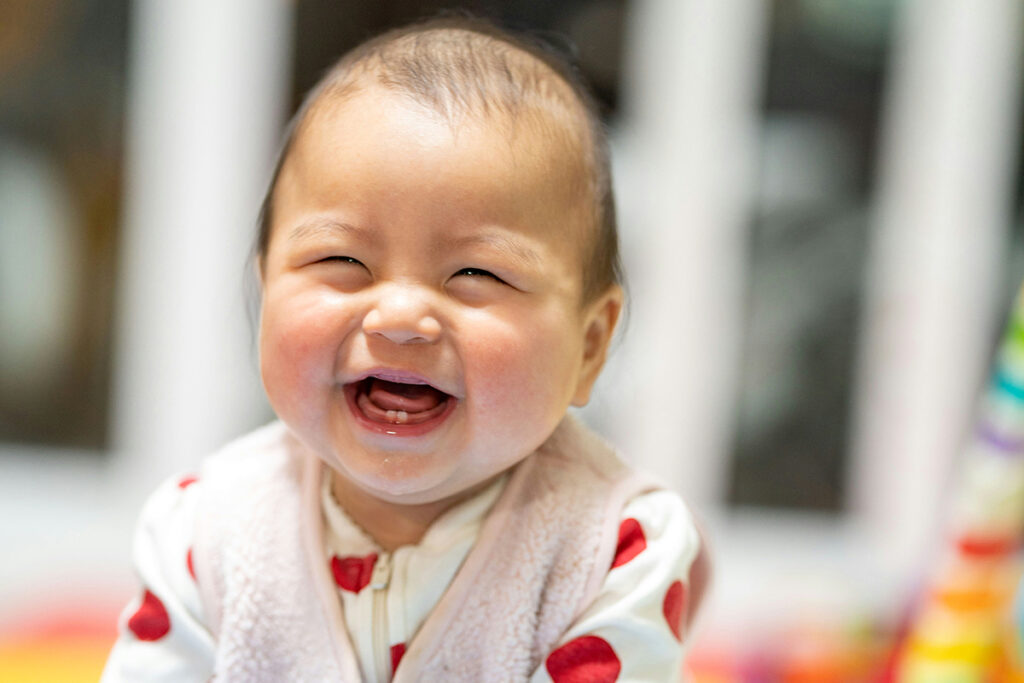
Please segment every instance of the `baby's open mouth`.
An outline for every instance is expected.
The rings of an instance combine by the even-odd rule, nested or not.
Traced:
[[[427,384],[393,381],[371,376],[353,384],[355,405],[363,415],[372,422],[391,425],[412,425],[425,423],[439,416],[445,412],[454,397]]]

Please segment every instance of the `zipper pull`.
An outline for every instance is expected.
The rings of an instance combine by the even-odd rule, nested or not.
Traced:
[[[390,553],[383,553],[377,559],[372,571],[370,585],[372,589],[379,590],[387,588],[390,580],[391,568],[391,560]]]

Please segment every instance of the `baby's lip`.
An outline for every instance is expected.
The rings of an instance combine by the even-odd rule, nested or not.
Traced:
[[[441,383],[436,382],[419,373],[401,369],[379,367],[357,373],[344,383],[349,384],[355,384],[371,377],[397,383],[427,385],[444,393],[457,398],[455,393]]]

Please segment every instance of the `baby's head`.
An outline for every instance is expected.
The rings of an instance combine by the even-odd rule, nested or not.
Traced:
[[[335,489],[392,503],[416,504],[458,499],[529,455],[551,434],[571,404],[584,405],[600,370],[622,305],[616,231],[605,138],[591,99],[560,60],[485,25],[456,20],[430,22],[382,35],[347,54],[312,91],[295,118],[265,204],[258,247],[263,293],[260,333],[261,370],[271,404],[290,430],[335,470]]]

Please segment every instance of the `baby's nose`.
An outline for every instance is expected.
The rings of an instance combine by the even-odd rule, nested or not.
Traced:
[[[441,325],[431,310],[426,294],[407,287],[395,287],[386,290],[364,317],[362,327],[364,332],[369,335],[385,338],[397,344],[422,343],[431,343],[437,341],[441,333]]]

